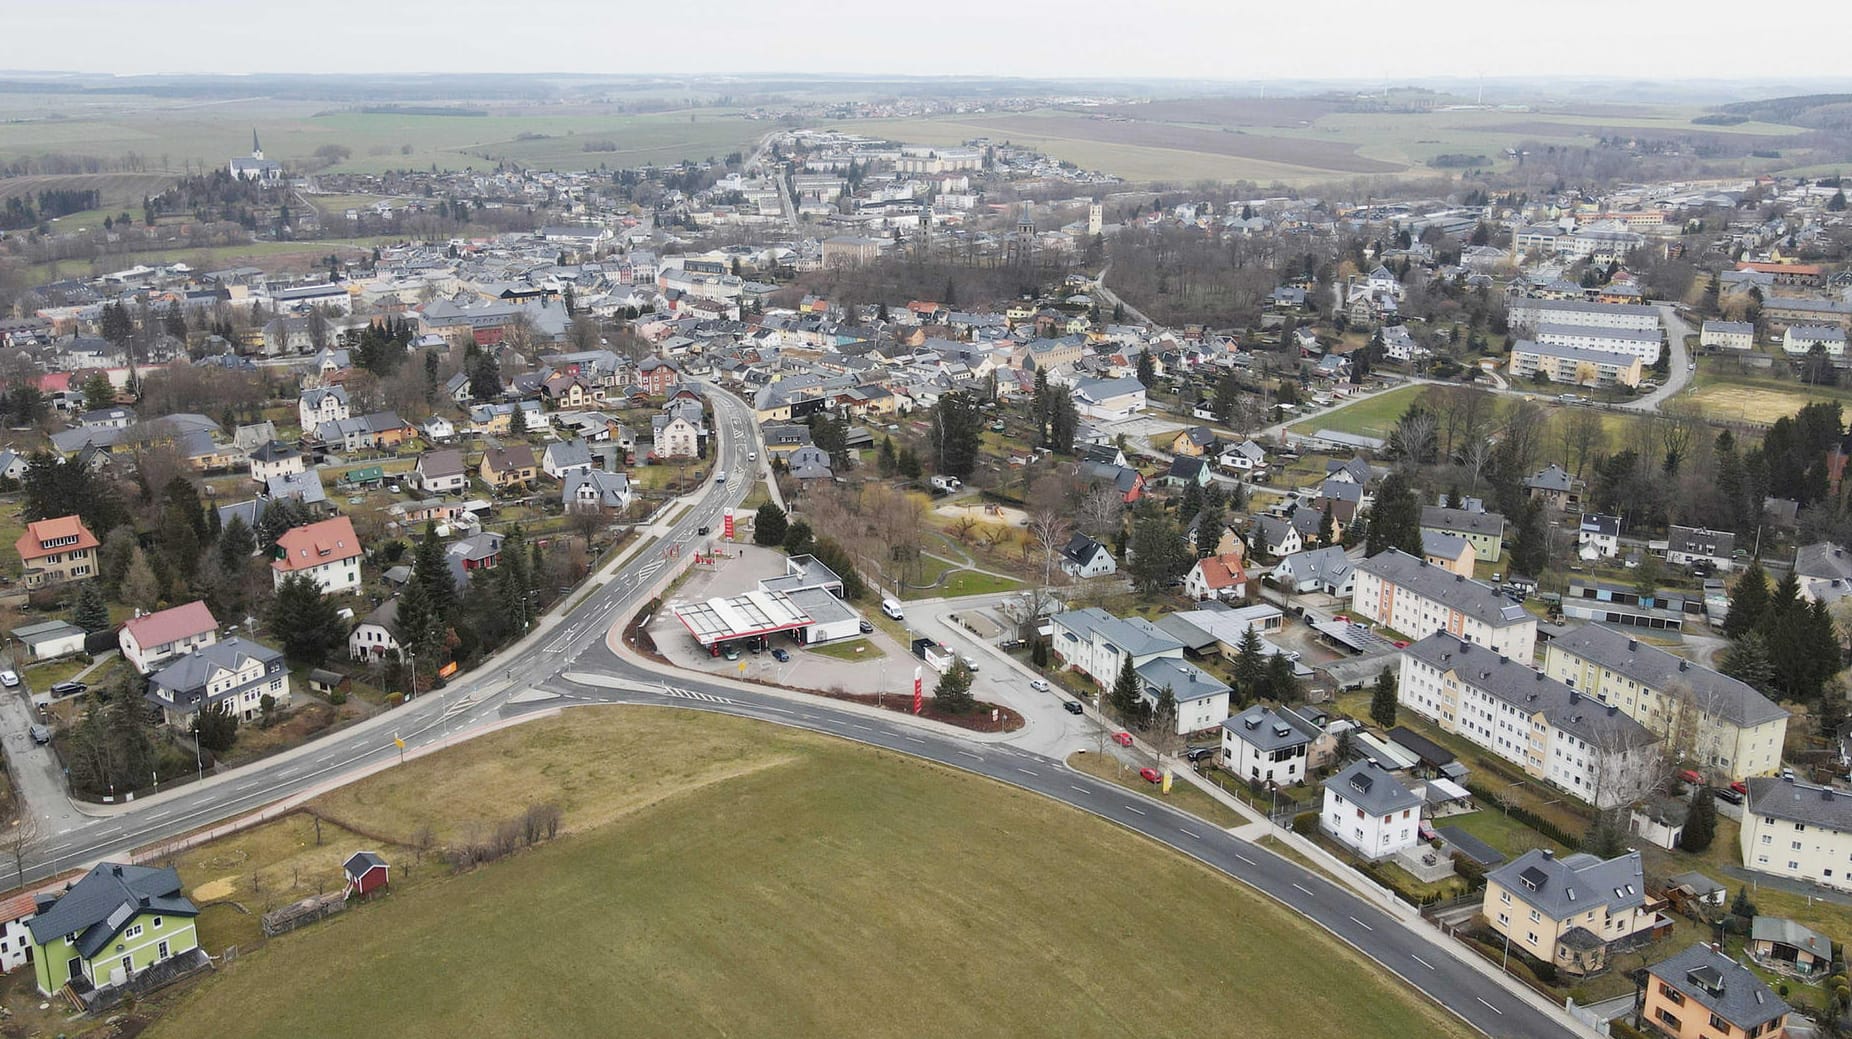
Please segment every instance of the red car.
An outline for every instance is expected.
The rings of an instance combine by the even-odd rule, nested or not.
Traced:
[[[1335,622],[1348,624],[1350,620],[1349,616],[1345,614],[1338,614],[1333,618]]]
[[[1111,739],[1120,746],[1129,747],[1133,745],[1133,738],[1129,732],[1122,731],[1113,734]]]
[[[1702,785],[1703,780],[1700,774],[1694,770],[1683,770],[1678,773],[1678,778],[1687,783],[1695,785]]]
[[[1139,770],[1140,777],[1146,781],[1155,784],[1161,782],[1161,775],[1155,768],[1149,767],[1144,767]]]
[[[1395,640],[1392,644],[1395,649],[1404,649],[1406,648],[1411,644],[1406,640]]]
[[[1740,794],[1746,795],[1747,791],[1746,785],[1741,781],[1735,781],[1730,784],[1730,789]]]

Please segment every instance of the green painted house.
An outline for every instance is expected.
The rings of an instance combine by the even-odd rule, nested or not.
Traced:
[[[151,967],[198,950],[195,905],[181,894],[181,882],[175,869],[101,863],[56,898],[42,897],[38,912],[28,923],[38,988],[47,997],[69,985],[84,991],[119,985]]]

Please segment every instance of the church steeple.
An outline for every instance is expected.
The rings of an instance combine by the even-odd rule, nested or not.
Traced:
[[[253,138],[252,159],[261,161],[263,158],[263,153],[259,141],[257,131],[253,127]]]

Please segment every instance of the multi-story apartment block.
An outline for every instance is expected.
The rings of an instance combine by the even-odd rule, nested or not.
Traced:
[[[1449,733],[1460,735],[1570,795],[1603,809],[1631,802],[1641,794],[1638,777],[1659,764],[1661,750],[1652,732],[1611,705],[1605,705],[1511,658],[1445,633],[1435,633],[1403,650],[1397,700]]]
[[[1392,548],[1358,564],[1352,598],[1353,613],[1416,640],[1441,632],[1527,665],[1531,663],[1538,619],[1490,587]]]
[[[1805,782],[1786,775],[1779,777],[1757,777],[1746,780],[1747,794],[1739,837],[1744,865],[1749,869],[1842,890],[1852,890],[1852,793]]]
[[[1543,672],[1603,704],[1616,706],[1664,741],[1672,753],[1732,781],[1775,773],[1779,768],[1790,713],[1742,682],[1606,627],[1589,624],[1551,641],[1546,647]]]

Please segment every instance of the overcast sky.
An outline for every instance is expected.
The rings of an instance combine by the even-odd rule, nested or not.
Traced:
[[[233,0],[7,0],[8,35],[35,45],[10,47],[0,66],[123,74],[289,72],[760,73],[1174,77],[1244,80],[1289,78],[1399,80],[1455,75],[1553,75],[1651,79],[1808,76],[1841,73],[1847,66],[1827,59],[1852,33],[1852,4],[1831,0],[1797,0],[1770,15],[1682,0],[1567,0],[1538,4],[1451,0],[1330,0],[1314,4],[1237,0],[1146,0],[1125,4],[1039,0],[939,0],[935,3],[858,5],[841,0],[710,0],[687,4],[608,0],[320,0],[296,5]]]

